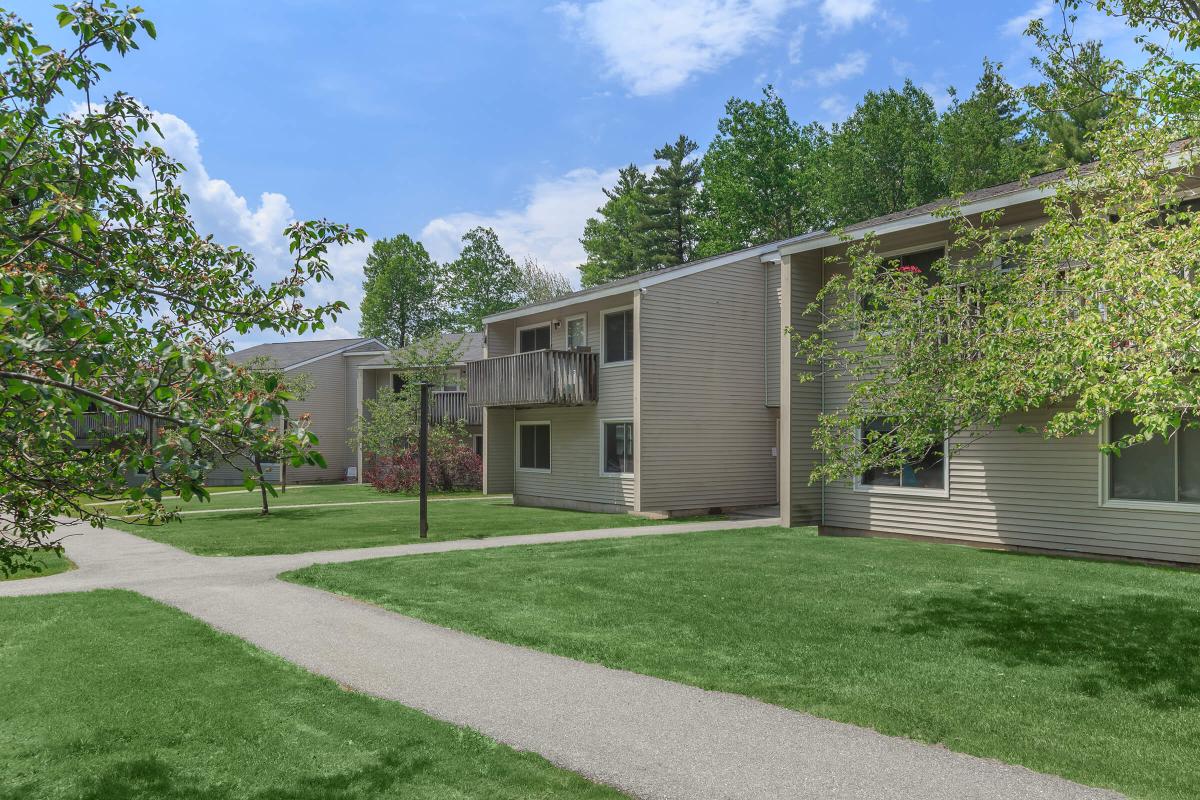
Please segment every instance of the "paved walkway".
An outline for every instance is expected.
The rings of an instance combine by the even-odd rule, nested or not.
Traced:
[[[714,692],[494,642],[425,623],[356,601],[274,579],[278,572],[316,563],[539,543],[669,534],[773,524],[774,520],[685,524],[508,537],[277,556],[199,557],[119,531],[89,531],[66,540],[67,553],[81,568],[54,576],[0,583],[0,596],[43,594],[108,587],[130,589],[157,599],[353,689],[397,701],[454,724],[469,726],[519,749],[537,752],[559,765],[643,798],[694,800],[701,798],[852,800],[957,800],[1115,798],[1120,796],[997,762],[975,758],[776,707],[740,696]]]

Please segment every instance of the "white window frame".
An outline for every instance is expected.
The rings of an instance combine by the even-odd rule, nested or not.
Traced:
[[[472,444],[472,448],[482,459],[484,452],[483,434],[471,434]]]
[[[553,325],[551,321],[545,321],[516,327],[515,353],[530,352],[538,352],[536,351],[522,351],[520,346],[521,344],[521,335],[523,331],[541,328],[547,328],[549,332],[548,343],[547,349],[553,349]]]
[[[896,256],[907,254],[925,252],[940,247],[943,251],[943,260],[949,257],[949,240],[944,239],[925,243],[912,245],[875,254],[881,259],[885,261]],[[854,296],[854,302],[861,307],[863,299],[856,290]],[[846,263],[844,268],[849,269],[850,265]]]
[[[1124,510],[1159,511],[1181,513],[1200,513],[1200,503],[1185,501],[1132,500],[1111,497],[1111,484],[1110,456],[1102,451],[1099,454],[1099,472],[1098,505],[1103,508]],[[1100,427],[1098,434],[1101,445],[1107,445],[1111,440],[1111,416]],[[1178,470],[1178,437],[1175,437],[1174,448],[1176,463]]]
[[[529,420],[527,421],[518,421],[514,427],[515,432],[514,461],[515,470],[522,472],[544,474],[551,474],[553,465],[553,443],[554,437],[552,429],[552,423],[548,420]],[[521,428],[528,426],[543,426],[550,428],[550,467],[545,468],[521,467]]]
[[[893,486],[879,486],[863,483],[861,473],[855,475],[853,479],[853,491],[871,494],[950,498],[950,442],[949,437],[944,437],[942,466],[943,474],[943,488],[934,488]],[[856,445],[861,446],[863,439],[862,426],[856,431]]]
[[[570,323],[577,320],[582,320],[583,324],[583,341],[580,347],[586,347],[588,343],[587,314],[583,313],[566,317],[564,321],[564,326],[565,348],[571,350],[570,335]]]
[[[605,469],[606,463],[606,425],[611,424],[629,423],[634,436],[634,446],[635,458],[637,449],[636,432],[633,419],[628,417],[622,418],[607,418],[599,420],[599,473],[602,477],[611,478],[635,478],[635,472],[610,472]]]
[[[634,310],[633,304],[619,307],[607,309],[601,312],[602,324],[600,329],[601,343],[600,368],[628,366],[634,364],[634,359],[608,362],[607,356],[606,318],[610,315]],[[636,344],[637,340],[636,321],[636,315],[634,315],[634,351],[636,359]]]

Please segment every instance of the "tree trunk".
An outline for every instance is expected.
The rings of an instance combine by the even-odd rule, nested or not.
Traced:
[[[261,496],[261,515],[269,515],[268,495],[262,469],[261,458],[260,454],[255,454],[254,459],[254,463],[259,479],[259,485]]]

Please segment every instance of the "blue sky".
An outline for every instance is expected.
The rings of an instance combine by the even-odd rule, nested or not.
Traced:
[[[530,255],[576,280],[581,227],[622,164],[649,162],[652,149],[683,132],[705,145],[729,96],[756,97],[764,84],[773,83],[798,119],[831,122],[843,117],[866,90],[896,85],[909,76],[944,104],[949,85],[969,93],[984,56],[1004,62],[1011,80],[1028,79],[1031,48],[1019,33],[1031,17],[1054,13],[1046,0],[975,3],[935,0],[584,0],[577,2],[317,2],[313,0],[142,1],[160,36],[123,61],[110,59],[114,72],[107,88],[122,88],[159,113],[170,150],[190,167],[189,187],[198,221],[224,241],[251,248],[268,276],[282,265],[280,230],[292,218],[326,217],[364,227],[373,238],[403,232],[423,239],[436,258],[453,258],[458,235],[475,224],[491,224],[517,258]],[[335,280],[313,292],[316,299],[342,298],[355,307],[326,335],[354,335],[365,246],[334,254]],[[1116,24],[1088,15],[1081,31],[1118,48],[1128,39]],[[48,32],[53,26],[50,2],[8,3],[12,9]]]

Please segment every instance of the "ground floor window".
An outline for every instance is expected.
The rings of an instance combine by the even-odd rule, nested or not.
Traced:
[[[521,469],[549,471],[551,467],[551,428],[548,422],[528,423],[518,423],[519,437],[519,450],[518,465]]]
[[[634,474],[634,452],[633,423],[628,421],[603,422],[603,472],[607,474]]]
[[[474,449],[475,453],[481,457],[483,456],[483,436],[479,434],[472,435]]]
[[[898,471],[879,469],[868,469],[859,477],[858,485],[865,488],[885,488],[936,491],[945,491],[947,483],[947,464],[945,454],[945,442],[932,446],[922,458],[905,463]],[[881,418],[870,422],[862,427],[860,434],[864,442],[870,437],[889,436],[892,429],[892,422]]]
[[[1124,448],[1119,456],[1108,456],[1108,497],[1115,500],[1200,504],[1200,428],[1180,428],[1168,441],[1160,437]],[[1109,440],[1115,441],[1136,433],[1139,429],[1129,412],[1113,415],[1110,421]]]

